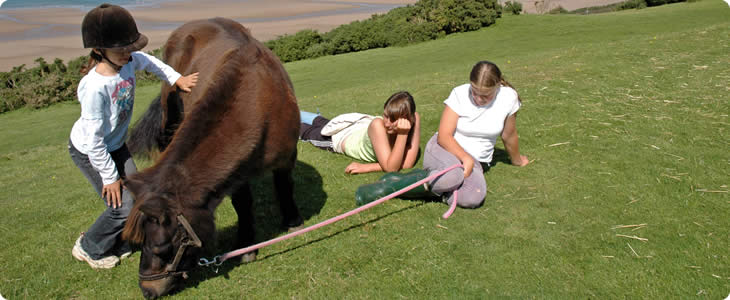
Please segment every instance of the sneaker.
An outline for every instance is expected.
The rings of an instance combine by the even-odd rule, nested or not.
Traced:
[[[131,248],[128,243],[124,242],[119,248],[112,250],[112,254],[116,256],[121,260],[128,258],[133,252]]]
[[[117,256],[121,260],[128,258],[130,255],[131,257],[132,252],[133,251],[129,250],[125,252],[124,252]]]
[[[94,260],[85,252],[81,246],[81,240],[83,236],[82,233],[76,241],[74,246],[72,252],[73,257],[80,261],[84,261],[88,263],[92,268],[97,269],[109,269],[114,267],[119,263],[120,259],[116,256],[108,256],[100,259]]]

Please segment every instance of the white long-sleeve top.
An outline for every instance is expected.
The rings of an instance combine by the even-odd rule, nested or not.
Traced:
[[[140,52],[132,52],[132,60],[123,66],[117,75],[111,76],[105,76],[97,73],[95,67],[80,81],[77,92],[78,98],[81,105],[81,116],[74,124],[70,134],[70,139],[74,147],[84,154],[88,156],[92,166],[101,175],[104,185],[111,184],[120,178],[110,153],[120,148],[124,143],[132,115],[136,82],[135,70],[145,70],[154,74],[172,86],[182,76],[172,68],[153,56]]]

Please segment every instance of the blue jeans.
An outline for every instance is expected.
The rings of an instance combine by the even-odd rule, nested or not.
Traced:
[[[301,123],[303,123],[309,125],[313,125],[313,122],[316,117],[320,116],[319,113],[314,113],[300,110],[300,115]]]
[[[124,227],[125,223],[134,203],[132,196],[126,189],[122,189],[122,203],[120,207],[115,208],[108,206],[85,233],[81,241],[81,245],[84,251],[93,259],[100,259],[108,256],[121,254],[130,250],[128,243],[121,240],[121,233]],[[88,156],[78,151],[69,140],[68,148],[70,155],[73,161],[101,198],[103,183],[101,176],[92,166]],[[123,178],[137,172],[136,166],[125,143],[121,148],[110,153],[119,174]],[[106,201],[102,198],[104,205],[106,205]]]

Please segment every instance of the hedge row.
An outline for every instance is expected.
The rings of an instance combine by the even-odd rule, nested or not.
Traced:
[[[326,33],[321,34],[313,30],[303,30],[291,35],[284,35],[265,43],[283,62],[287,62],[318,57],[392,46],[399,46],[431,40],[453,33],[477,30],[495,23],[496,19],[501,16],[501,7],[497,0],[421,0],[413,5],[392,9],[387,14],[375,15],[366,20],[353,22],[336,28]]]
[[[80,80],[83,76],[80,71],[88,61],[89,56],[81,56],[64,64],[62,60],[57,58],[50,65],[42,58],[35,59],[37,66],[27,69],[25,64],[15,67],[9,72],[0,72],[0,113],[17,109],[23,107],[38,108],[45,107],[58,102],[76,100],[76,91]],[[152,82],[157,80],[156,76],[143,71],[136,74],[138,83]],[[148,53],[159,56],[161,51],[157,49]]]

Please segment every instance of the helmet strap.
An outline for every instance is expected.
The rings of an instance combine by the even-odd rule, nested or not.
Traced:
[[[122,66],[120,66],[111,61],[106,55],[104,49],[99,49],[99,53],[100,53],[103,59],[104,59],[118,72],[121,70]]]

